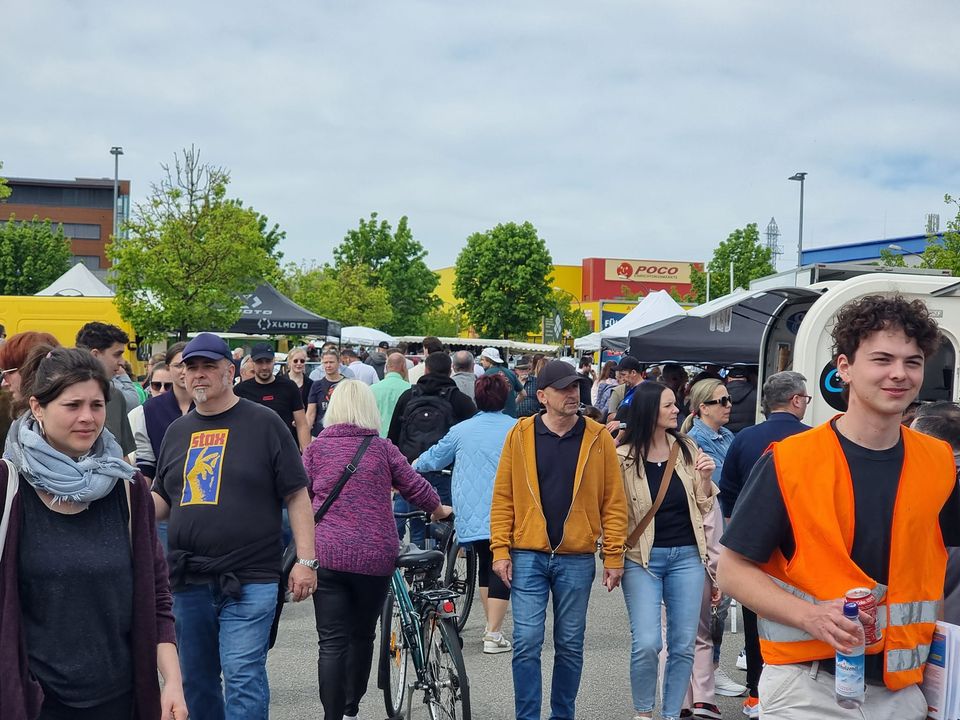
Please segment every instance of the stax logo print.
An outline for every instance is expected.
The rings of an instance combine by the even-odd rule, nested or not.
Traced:
[[[184,483],[180,506],[199,505],[218,505],[223,463],[229,430],[195,431],[191,436],[184,467]]]

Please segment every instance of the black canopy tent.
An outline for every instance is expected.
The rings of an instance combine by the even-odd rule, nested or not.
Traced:
[[[631,332],[629,339],[629,355],[647,363],[674,362],[684,364],[707,364],[726,365],[758,363],[764,334],[769,323],[789,296],[819,294],[799,287],[758,292],[753,294],[745,293],[739,298],[728,297],[729,302],[718,299],[715,312],[707,305],[691,310],[690,314]]]
[[[315,314],[298,305],[275,289],[271,284],[263,282],[251,293],[242,297],[243,303],[241,318],[227,332],[255,335],[303,335],[340,336],[341,324]]]

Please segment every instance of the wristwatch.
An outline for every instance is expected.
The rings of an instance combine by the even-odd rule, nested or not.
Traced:
[[[307,559],[297,558],[297,564],[303,565],[315,571],[319,569],[320,565],[318,559]]]

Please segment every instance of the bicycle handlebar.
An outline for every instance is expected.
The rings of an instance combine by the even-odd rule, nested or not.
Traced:
[[[393,514],[395,519],[420,519],[429,522],[452,522],[454,519],[454,514],[452,513],[446,517],[435,521],[430,521],[430,514],[424,511],[418,511],[404,512],[394,512]]]

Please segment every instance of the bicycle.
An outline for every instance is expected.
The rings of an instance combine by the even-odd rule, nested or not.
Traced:
[[[472,545],[460,545],[452,523],[434,523],[431,527],[435,530],[425,535],[435,540],[438,548],[445,553],[444,586],[458,593],[462,599],[458,603],[460,610],[457,616],[458,632],[463,630],[471,610],[477,583],[477,557]]]
[[[431,720],[471,720],[469,683],[462,655],[462,643],[456,621],[455,591],[443,586],[440,579],[446,555],[441,549],[421,549],[408,545],[399,555],[381,616],[378,687],[383,690],[386,711],[390,720],[396,720],[408,714],[412,703],[412,691],[421,691]],[[415,518],[429,519],[425,512],[395,513],[396,518]],[[412,683],[406,682],[411,661],[416,676]]]

